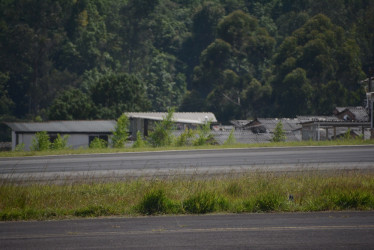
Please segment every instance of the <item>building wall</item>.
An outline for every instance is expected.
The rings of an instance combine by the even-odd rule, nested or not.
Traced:
[[[32,145],[32,141],[34,137],[34,134],[24,134],[20,133],[15,135],[17,135],[16,143],[20,144],[24,143],[25,147],[24,149],[26,150],[30,150],[30,149]],[[14,150],[14,148],[11,149]]]
[[[135,139],[138,130],[139,131],[143,134],[144,134],[144,119],[132,118],[134,119],[130,119],[130,133]]]
[[[68,146],[70,146],[74,149],[80,148],[81,147],[86,148],[90,145],[88,145],[89,141],[89,135],[87,134],[71,134],[73,135],[69,135],[68,142]]]
[[[69,134],[68,135],[69,136],[67,141],[68,147],[72,147],[74,149],[81,148],[79,147],[87,148],[89,145],[89,136],[97,136],[102,134]],[[12,150],[14,150],[17,145],[17,143],[20,144],[24,143],[25,147],[23,149],[28,151],[31,150],[32,143],[33,137],[34,139],[35,134],[23,133],[12,133]],[[111,145],[111,136],[108,135],[108,144]],[[61,134],[61,136],[67,135],[68,134],[66,134]]]

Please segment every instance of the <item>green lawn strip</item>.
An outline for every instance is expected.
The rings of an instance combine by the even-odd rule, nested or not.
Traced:
[[[0,184],[0,219],[4,221],[13,220],[36,220],[61,219],[83,217],[152,215],[167,214],[190,214],[223,213],[318,211],[361,210],[374,210],[374,173],[365,174],[353,171],[349,172],[338,171],[333,174],[324,174],[317,172],[307,172],[295,174],[249,173],[239,175],[225,175],[212,177],[196,176],[183,177],[178,176],[161,179],[155,178],[150,180],[142,178],[110,183],[95,183],[87,180],[77,184],[52,185],[36,184],[29,186],[4,182]]]
[[[348,145],[374,145],[374,140],[351,139],[349,140],[319,141],[282,142],[259,143],[255,144],[241,144],[219,145],[188,146],[183,146],[179,147],[175,146],[161,147],[152,147],[130,148],[113,148],[95,149],[91,148],[71,149],[56,150],[38,151],[20,151],[22,152],[10,151],[0,152],[0,157],[15,157],[36,156],[59,155],[87,154],[106,153],[136,152],[156,151],[179,150],[211,149],[243,148],[277,147],[287,147],[310,146],[325,146]]]

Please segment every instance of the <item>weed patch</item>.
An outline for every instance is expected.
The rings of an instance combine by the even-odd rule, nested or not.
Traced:
[[[144,178],[135,179],[111,183],[96,183],[89,180],[76,184],[46,185],[18,185],[14,183],[5,181],[0,184],[0,220],[34,220],[55,219],[77,217],[92,217],[118,215],[147,215],[170,214],[202,214],[220,212],[262,212],[347,210],[374,210],[374,173],[341,172],[337,171],[335,174],[305,173],[291,175],[249,173],[238,176],[192,176],[188,178],[176,177],[169,177],[161,180],[157,178],[151,180]]]
[[[154,189],[146,193],[140,202],[136,207],[136,211],[140,213],[140,214],[149,215],[162,214],[179,212],[177,211],[180,210],[180,206],[176,203],[167,198],[164,191],[161,189]]]
[[[226,208],[227,210],[228,205],[227,201],[223,198],[222,197],[218,197],[215,193],[211,192],[200,192],[198,193],[193,195],[187,199],[183,202],[183,206],[186,212],[196,214],[202,214],[215,212],[221,209],[225,210]]]

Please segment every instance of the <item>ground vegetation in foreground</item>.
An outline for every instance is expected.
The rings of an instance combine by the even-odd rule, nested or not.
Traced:
[[[113,182],[94,182],[88,179],[73,183],[69,182],[62,184],[31,184],[14,183],[10,180],[3,180],[0,184],[0,220],[4,221],[15,220],[36,220],[65,219],[81,217],[120,216],[132,216],[178,214],[235,213],[294,212],[357,210],[374,210],[374,173],[365,173],[353,171],[339,171],[327,173],[308,171],[298,173],[234,173],[213,176],[195,175],[186,176],[175,174],[174,176],[130,179],[125,177],[121,181]]]

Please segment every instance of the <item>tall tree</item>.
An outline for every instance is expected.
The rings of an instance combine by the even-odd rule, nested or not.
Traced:
[[[136,76],[125,73],[121,73],[117,74],[113,73],[109,73],[98,80],[98,82],[91,88],[91,96],[96,106],[96,114],[97,118],[106,119],[114,119],[119,116],[124,112],[128,112],[145,111],[149,109],[149,100],[147,99],[145,87],[144,85]]]

